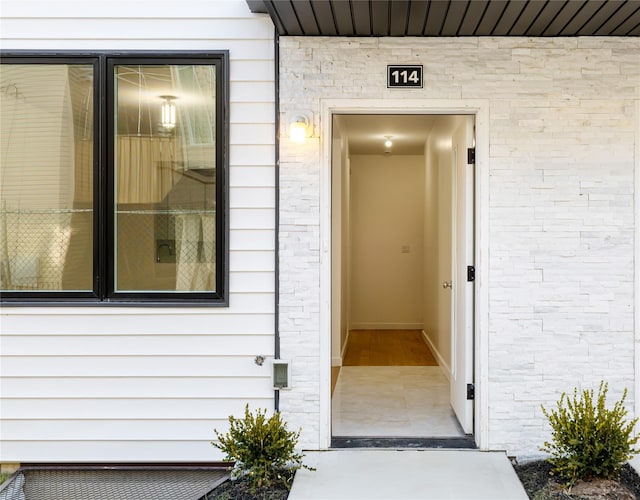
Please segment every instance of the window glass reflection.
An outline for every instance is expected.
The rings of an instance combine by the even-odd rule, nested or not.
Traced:
[[[92,65],[42,64],[1,64],[0,69],[0,212],[0,289],[7,291],[88,291],[92,289],[93,257],[93,71]]]
[[[116,291],[178,292],[183,291],[215,291],[216,233],[215,165],[216,151],[215,65],[116,65],[114,74],[116,88],[114,146],[115,177],[114,181],[115,211]]]

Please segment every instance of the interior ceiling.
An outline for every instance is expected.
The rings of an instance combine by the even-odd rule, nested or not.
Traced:
[[[640,36],[640,0],[246,0],[253,13],[269,13],[280,36],[508,36],[552,37],[557,36]]]
[[[374,115],[370,114],[352,115],[335,115],[335,119],[342,136],[348,140],[350,154],[380,154],[403,155],[423,155],[426,140],[430,135],[435,136],[437,140],[448,140],[458,122],[458,117],[447,115],[401,115],[383,114]],[[393,144],[388,153],[384,143],[388,135]]]
[[[160,108],[163,101],[162,95],[175,95],[176,93],[172,80],[170,67],[166,65],[150,66],[128,65],[119,65],[116,69],[117,73],[118,116],[118,133],[125,135],[151,135],[158,131],[160,120]]]

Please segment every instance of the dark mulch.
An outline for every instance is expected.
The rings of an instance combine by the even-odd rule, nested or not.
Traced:
[[[219,486],[211,493],[201,500],[286,500],[289,494],[289,488],[291,487],[295,473],[285,473],[286,484],[279,482],[267,488],[263,488],[257,489],[255,493],[251,492],[250,484],[248,480],[244,478],[227,481]]]
[[[633,468],[627,463],[623,468],[619,480],[615,481],[596,480],[587,482],[578,481],[569,491],[563,488],[551,473],[551,466],[545,459],[521,464],[513,466],[530,499],[541,500],[556,500],[560,499],[567,500],[591,500],[596,499],[617,500],[640,499],[640,478]]]

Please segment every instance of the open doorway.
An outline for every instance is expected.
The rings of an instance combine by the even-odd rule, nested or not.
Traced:
[[[470,115],[423,115],[415,114],[355,115],[334,115],[332,155],[332,444],[339,447],[346,442],[359,445],[407,439],[438,443],[450,438],[462,446],[473,443],[473,292],[472,271],[474,251],[474,187],[473,160],[467,151],[474,146],[474,117]]]

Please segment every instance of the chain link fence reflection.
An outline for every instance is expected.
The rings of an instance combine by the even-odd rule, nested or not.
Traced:
[[[93,242],[92,229],[93,210],[89,209],[50,209],[46,210],[0,210],[0,287],[4,290],[84,290],[91,289],[91,267]],[[89,274],[85,274],[88,266]]]

